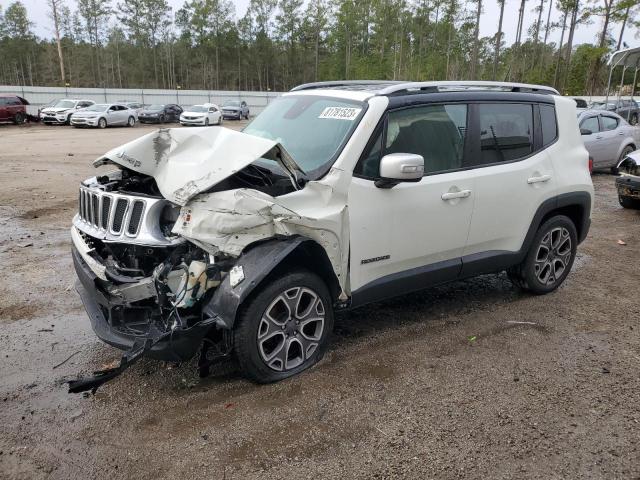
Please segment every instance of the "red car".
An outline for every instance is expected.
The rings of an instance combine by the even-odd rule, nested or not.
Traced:
[[[0,94],[0,122],[4,122],[11,121],[17,124],[23,123],[27,117],[26,105],[30,103],[23,98],[15,95],[4,94]]]

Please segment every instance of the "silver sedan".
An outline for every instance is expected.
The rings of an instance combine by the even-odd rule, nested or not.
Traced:
[[[578,121],[584,144],[593,160],[593,167],[597,169],[610,168],[614,171],[617,164],[631,152],[637,149],[640,144],[640,128],[631,126],[621,117],[615,113],[595,110],[586,110],[578,113]]]

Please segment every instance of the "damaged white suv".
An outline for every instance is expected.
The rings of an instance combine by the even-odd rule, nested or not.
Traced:
[[[78,289],[97,335],[106,342],[126,351],[119,367],[70,384],[71,391],[95,389],[143,355],[171,361],[186,361],[198,353],[201,373],[206,374],[212,362],[233,355],[247,376],[259,382],[277,381],[297,373],[318,362],[327,347],[335,312],[462,278],[505,270],[518,286],[538,294],[551,292],[565,280],[572,266],[578,244],[586,237],[590,223],[593,189],[588,168],[588,159],[575,118],[575,101],[560,97],[554,89],[523,84],[446,82],[407,83],[361,81],[302,85],[275,100],[242,132],[216,127],[199,130],[161,129],[108,152],[94,164],[116,167],[113,171],[84,181],[80,187],[80,205],[72,229],[74,263],[79,278]]]

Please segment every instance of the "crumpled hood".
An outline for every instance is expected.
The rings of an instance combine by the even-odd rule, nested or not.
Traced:
[[[174,128],[160,129],[114,149],[108,152],[93,163],[96,167],[111,161],[134,171],[154,177],[160,191],[165,198],[174,203],[183,206],[196,195],[211,188],[223,180],[260,158],[268,158],[278,161],[284,170],[289,173],[294,180],[304,174],[283,147],[276,141],[262,138],[225,128],[212,127],[195,130]]]

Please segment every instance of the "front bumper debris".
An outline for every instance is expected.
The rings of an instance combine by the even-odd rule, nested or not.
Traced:
[[[640,177],[631,175],[623,175],[616,178],[616,186],[618,194],[620,197],[633,199],[640,200]]]

